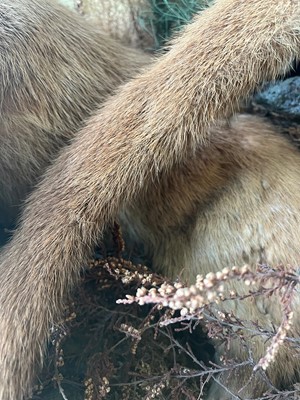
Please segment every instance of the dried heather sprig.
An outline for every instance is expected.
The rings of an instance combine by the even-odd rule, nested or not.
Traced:
[[[276,335],[272,339],[271,343],[266,352],[265,356],[261,358],[257,364],[254,368],[254,372],[255,371],[260,368],[266,370],[272,361],[273,362],[280,347],[286,338],[289,331],[292,325],[293,314],[292,307],[292,301],[294,292],[295,284],[291,282],[285,289],[285,291],[281,298],[282,312],[283,316],[281,324],[278,329]]]
[[[260,266],[254,273],[247,265],[241,268],[236,267],[230,268],[225,268],[221,271],[214,273],[209,273],[204,277],[200,275],[197,276],[195,285],[188,287],[184,287],[181,283],[177,282],[173,284],[164,282],[160,287],[153,287],[149,289],[142,287],[137,289],[136,296],[126,295],[126,299],[118,300],[117,303],[122,304],[130,304],[135,302],[141,305],[152,303],[164,307],[168,307],[174,310],[180,310],[180,317],[160,321],[161,325],[197,318],[202,320],[204,308],[212,304],[234,299],[241,301],[249,297],[260,296],[271,296],[276,292],[279,294],[282,307],[282,322],[273,338],[271,343],[267,350],[265,356],[260,359],[255,368],[255,370],[259,368],[266,369],[275,358],[280,346],[284,341],[291,327],[293,318],[292,305],[292,300],[295,287],[300,281],[298,274],[289,267],[279,266],[275,269],[265,266]],[[243,295],[232,292],[229,293],[229,297],[224,297],[224,285],[227,281],[240,280],[247,286],[256,285],[256,290]]]
[[[168,307],[174,310],[180,310],[182,316],[186,317],[190,315],[199,315],[202,311],[203,307],[214,302],[219,302],[224,300],[224,282],[233,279],[243,279],[246,284],[256,284],[255,277],[247,265],[241,268],[234,267],[230,269],[226,268],[216,273],[210,273],[205,276],[199,275],[197,276],[195,285],[188,287],[184,287],[181,283],[177,282],[173,284],[164,282],[160,287],[148,289],[143,286],[137,290],[136,296],[127,295],[125,299],[116,301],[120,304],[131,304],[135,302],[141,305],[148,304],[159,304],[165,307]]]

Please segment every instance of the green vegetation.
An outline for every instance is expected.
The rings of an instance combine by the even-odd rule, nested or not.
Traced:
[[[178,30],[190,20],[195,14],[208,6],[212,0],[149,0],[153,11],[154,17],[153,22],[156,34],[156,42],[158,48],[171,36],[173,32]]]

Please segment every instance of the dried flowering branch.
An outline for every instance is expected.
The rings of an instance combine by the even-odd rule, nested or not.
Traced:
[[[108,274],[112,279],[112,281],[121,281],[125,285],[135,284],[136,286],[140,285],[147,286],[154,286],[163,284],[166,278],[165,278],[160,275],[152,273],[145,265],[138,264],[134,264],[130,261],[121,258],[113,257],[108,257],[104,259],[91,260],[89,264],[89,270],[86,271],[84,278],[85,283],[89,279],[89,275],[93,281],[94,279],[94,270],[97,269],[98,280],[102,283],[112,283],[108,281]]]
[[[203,307],[213,302],[218,302],[224,299],[223,293],[224,291],[224,282],[230,279],[244,279],[244,281],[255,284],[254,275],[247,266],[245,266],[239,270],[236,266],[231,269],[225,267],[222,271],[215,273],[208,273],[205,277],[198,275],[196,279],[196,284],[189,287],[184,287],[183,283],[177,282],[173,284],[165,282],[160,286],[149,289],[143,286],[137,290],[136,296],[127,295],[125,299],[116,301],[119,304],[131,304],[135,302],[140,305],[149,304],[159,304],[164,307],[168,307],[175,310],[179,310],[183,317],[194,316],[199,313],[200,317]]]
[[[186,288],[181,282],[170,283],[166,281],[159,286],[148,289],[144,286],[138,288],[135,296],[130,295],[126,295],[126,299],[121,299],[116,302],[119,304],[127,304],[138,303],[139,305],[150,304],[159,304],[163,307],[168,307],[175,310],[180,310],[181,315],[188,318],[189,315],[193,317],[206,306],[210,304],[228,300],[238,299],[242,300],[248,297],[264,295],[270,296],[275,292],[283,289],[288,285],[292,285],[292,288],[300,282],[300,277],[294,272],[289,270],[285,271],[281,265],[275,270],[265,266],[261,266],[254,272],[246,265],[240,268],[236,267],[229,268],[225,268],[221,271],[214,273],[210,272],[204,278],[201,274],[197,276],[195,285]],[[247,286],[255,285],[260,287],[255,291],[250,291],[245,295],[239,295],[232,291],[229,293],[229,297],[224,297],[224,284],[233,280],[238,280],[243,282]],[[264,287],[265,283],[268,286]]]
[[[185,288],[182,283],[177,282],[172,284],[164,282],[160,287],[153,287],[149,289],[142,287],[138,289],[135,296],[130,295],[126,295],[126,299],[116,301],[119,304],[127,304],[138,303],[139,305],[150,304],[154,304],[180,311],[180,317],[165,319],[159,322],[162,325],[184,321],[191,319],[203,319],[205,315],[203,311],[213,304],[235,299],[243,300],[249,297],[263,296],[272,296],[275,292],[279,294],[282,307],[282,323],[273,337],[265,355],[255,366],[254,370],[261,368],[264,370],[269,366],[270,362],[274,360],[280,346],[286,338],[292,323],[293,314],[292,309],[292,300],[295,287],[300,281],[299,277],[291,268],[285,270],[283,266],[279,266],[276,270],[266,266],[261,266],[254,273],[247,265],[240,268],[236,267],[230,268],[225,268],[221,271],[216,273],[209,273],[204,277],[198,274],[195,284]],[[247,286],[255,286],[257,290],[250,290],[246,295],[240,295],[232,291],[225,298],[224,284],[233,280],[238,280],[243,282]],[[218,314],[223,314],[219,310]],[[225,319],[225,313],[222,318]]]
[[[188,288],[181,283],[168,281],[163,277],[153,273],[143,265],[136,265],[122,258],[110,257],[105,259],[93,260],[82,279],[83,285],[76,298],[76,307],[72,307],[68,310],[64,325],[72,324],[73,342],[75,330],[79,328],[84,334],[79,343],[86,341],[87,326],[92,335],[85,344],[86,350],[79,355],[87,359],[87,368],[83,386],[81,381],[74,382],[74,366],[68,350],[68,344],[53,332],[55,352],[53,373],[56,386],[53,385],[53,377],[43,381],[43,386],[52,384],[62,397],[62,386],[67,399],[75,398],[72,394],[72,386],[77,385],[75,391],[81,390],[85,400],[93,400],[118,398],[122,400],[145,400],[165,398],[175,400],[198,400],[205,394],[208,381],[214,380],[226,386],[222,376],[229,373],[237,373],[247,366],[253,369],[257,365],[256,377],[264,381],[268,390],[259,400],[289,400],[300,398],[299,386],[285,391],[275,388],[264,371],[264,359],[258,362],[252,357],[251,347],[243,335],[246,329],[249,335],[262,335],[270,339],[270,345],[266,353],[267,364],[276,354],[276,347],[272,343],[287,341],[296,348],[300,346],[300,339],[285,336],[288,332],[288,327],[291,322],[291,303],[295,287],[299,282],[299,277],[290,269],[279,267],[275,270],[263,265],[253,273],[248,267],[228,269],[203,277],[198,277],[194,288]],[[274,294],[281,300],[283,315],[281,329],[261,327],[257,321],[242,320],[231,312],[221,311],[220,304],[217,308],[214,304],[235,300],[242,301],[247,298],[261,295],[268,297]],[[200,317],[205,320],[204,326],[209,336],[216,337],[228,342],[229,347],[231,340],[240,339],[248,356],[241,362],[225,357],[221,366],[211,362],[213,355],[213,346],[208,342],[206,333],[201,332],[199,325]],[[174,305],[172,309],[163,306],[162,302],[155,303],[154,307],[139,307],[136,301],[130,307],[114,306],[117,298],[131,299],[127,294],[135,295],[139,287],[149,298],[149,303],[153,303],[153,295],[156,289],[157,296]],[[249,290],[237,293],[227,290],[227,283],[241,279]],[[180,304],[188,310],[180,314],[175,306]],[[195,300],[201,305],[200,294],[203,298],[203,306],[197,310]],[[174,302],[174,294],[177,294],[179,303]],[[116,231],[116,241],[119,242],[117,226]],[[194,300],[192,304],[184,304],[189,300]],[[64,353],[60,350],[64,342]],[[42,385],[37,391],[43,391]],[[65,369],[69,366],[71,373]],[[165,288],[159,292],[160,287]]]
[[[272,338],[271,344],[268,348],[264,357],[262,357],[254,368],[254,372],[261,367],[265,371],[269,365],[275,358],[280,346],[283,342],[287,336],[288,332],[291,327],[293,317],[293,313],[291,305],[295,287],[295,282],[290,282],[283,291],[285,291],[281,298],[282,314],[283,316],[281,324],[278,329],[276,335]]]

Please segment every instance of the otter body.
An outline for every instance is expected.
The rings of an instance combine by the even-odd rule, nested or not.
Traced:
[[[0,9],[0,27],[2,34],[0,87],[1,105],[0,139],[3,152],[0,162],[1,207],[9,208],[20,201],[47,165],[51,164],[27,200],[18,229],[0,255],[0,400],[20,400],[29,394],[35,374],[42,362],[51,326],[59,321],[65,301],[79,280],[80,270],[92,253],[94,245],[107,225],[119,215],[133,240],[141,240],[146,246],[156,268],[174,278],[183,270],[184,278],[192,282],[196,275],[236,264],[265,262],[275,266],[279,263],[300,264],[298,254],[300,189],[298,181],[300,158],[296,150],[270,126],[258,118],[247,116],[231,118],[245,99],[265,81],[274,79],[289,69],[300,53],[300,8],[298,0],[253,1],[220,0],[193,21],[173,43],[169,52],[158,59],[151,67],[117,90],[116,86],[133,75],[148,61],[148,57],[127,49],[90,28],[84,27],[77,16],[46,0],[28,0],[25,6],[21,0],[3,0]],[[234,301],[236,315],[266,321],[269,326],[278,326],[280,319],[278,304]],[[290,356],[290,349],[284,348],[269,373],[273,384],[293,382],[299,370],[299,358]],[[262,394],[264,388],[261,384],[249,385],[240,393],[235,377],[228,377],[226,384],[234,394],[244,398]],[[214,383],[208,399],[228,399],[233,397]],[[254,358],[264,355],[265,343],[258,338],[255,343]],[[295,321],[291,333],[298,338],[300,317],[295,298]],[[117,93],[105,101],[76,133],[82,122],[112,90]],[[235,341],[230,350],[230,355],[244,359],[243,351]],[[68,143],[53,162],[57,151],[65,142]]]

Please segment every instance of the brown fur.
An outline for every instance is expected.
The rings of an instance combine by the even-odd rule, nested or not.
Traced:
[[[66,298],[78,280],[80,268],[90,255],[97,238],[107,224],[123,209],[123,219],[129,220],[138,236],[149,244],[150,254],[155,248],[154,264],[174,276],[185,266],[185,277],[192,280],[197,272],[205,272],[233,264],[267,262],[275,265],[279,262],[299,264],[298,246],[300,214],[299,154],[263,122],[248,116],[241,116],[227,124],[219,121],[232,115],[242,101],[265,80],[270,80],[287,70],[300,51],[300,8],[298,0],[221,0],[193,22],[174,43],[173,48],[147,71],[126,85],[95,114],[48,170],[43,180],[29,198],[21,223],[12,240],[1,254],[0,313],[0,396],[2,400],[21,399],[30,389],[37,365],[41,365],[50,326],[58,320]],[[277,325],[279,319],[277,304],[234,303],[238,314],[266,320]],[[270,373],[274,382],[292,381],[299,367],[297,359],[281,354]],[[261,393],[263,388],[252,384],[239,395],[244,398]],[[208,399],[227,399],[231,397],[215,385]],[[300,316],[297,312],[292,334],[298,337]],[[265,344],[257,342],[255,358],[263,354]],[[238,384],[232,378],[229,385],[236,394]],[[240,350],[233,347],[232,354],[243,357]],[[51,83],[51,91],[60,90]]]
[[[82,18],[51,1],[30,0],[25,7],[23,0],[1,2],[0,32],[1,36],[0,67],[0,110],[1,114],[0,127],[0,146],[1,150],[0,167],[0,210],[6,209],[6,217],[16,212],[16,208],[28,190],[57,154],[59,148],[72,138],[84,119],[119,85],[133,75],[149,60],[147,56],[135,50],[124,47],[91,25],[87,24]]]
[[[173,279],[179,276],[186,281],[194,284],[196,275],[222,270],[226,266],[267,264],[275,266],[281,264],[298,266],[300,261],[299,247],[300,229],[300,184],[297,176],[300,166],[300,153],[264,121],[249,115],[240,115],[229,123],[212,129],[210,133],[209,149],[198,148],[195,154],[173,168],[169,174],[162,177],[155,190],[151,187],[127,208],[120,218],[132,238],[138,238],[153,259],[154,267]],[[257,322],[270,330],[281,323],[281,308],[279,302],[259,298],[229,304],[225,303],[221,308],[233,313],[239,318]],[[273,385],[288,384],[300,376],[300,363],[295,348],[282,346],[282,352],[268,370]],[[224,377],[225,385],[242,398],[252,398],[261,394],[264,388],[261,377],[249,381],[251,368],[238,371],[238,376]],[[265,343],[266,337],[252,337],[251,324],[249,334],[245,329],[244,338],[248,336],[255,361],[265,354],[269,342]],[[230,342],[230,356],[240,360],[248,360],[249,354],[242,351],[239,340]],[[209,399],[232,399],[231,395],[227,395],[218,387],[213,385]],[[300,337],[300,320],[299,313],[293,324],[291,336]],[[245,289],[240,282],[233,282],[231,289],[243,295]],[[216,343],[218,357],[223,354],[224,348]],[[295,302],[295,313],[299,305],[299,298]],[[245,390],[238,392],[247,383]]]

